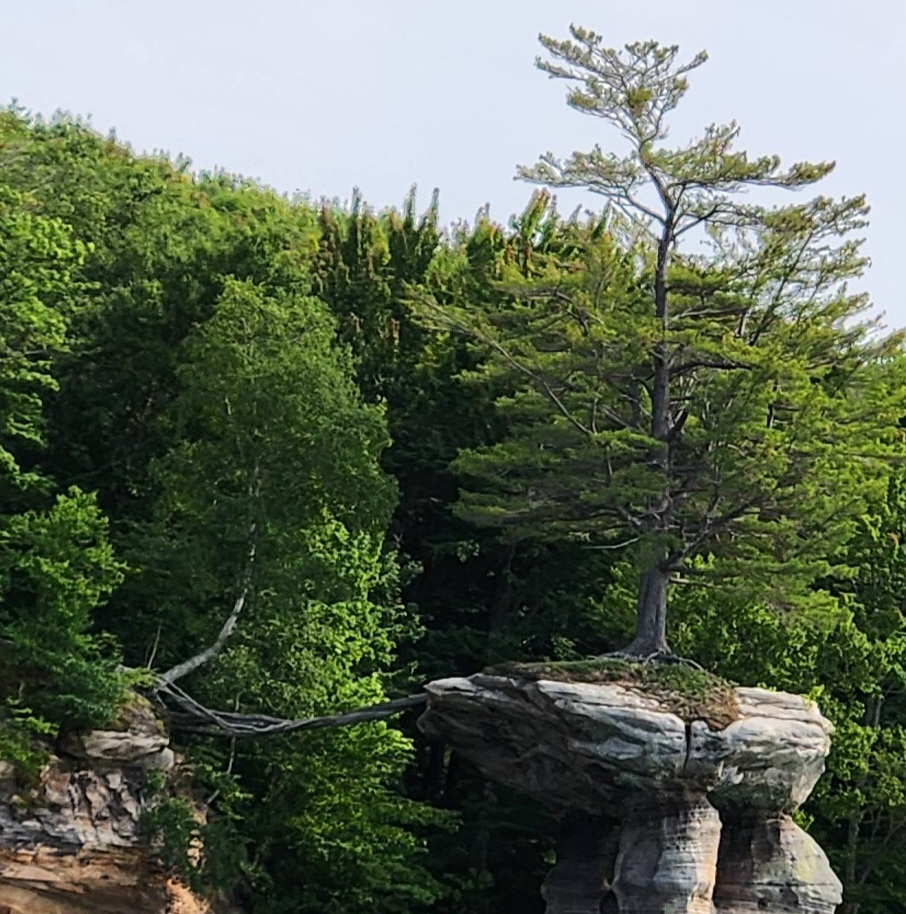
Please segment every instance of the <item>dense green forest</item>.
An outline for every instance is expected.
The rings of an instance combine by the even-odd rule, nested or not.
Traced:
[[[34,766],[33,736],[107,722],[125,696],[217,644],[220,652],[179,677],[180,688],[210,708],[299,719],[355,708],[419,690],[423,682],[511,660],[570,659],[635,646],[677,652],[732,680],[813,695],[837,727],[829,769],[802,815],[845,882],[848,914],[895,914],[906,895],[906,559],[905,360],[899,335],[885,336],[865,315],[868,302],[846,285],[865,268],[856,237],[868,211],[863,200],[812,199],[766,208],[736,194],[748,187],[807,188],[831,168],[748,158],[734,149],[737,127],[710,128],[696,146],[669,152],[662,120],[685,91],[684,72],[667,49],[641,44],[615,64],[594,35],[576,29],[570,42],[545,41],[548,74],[573,82],[568,102],[636,144],[626,159],[600,151],[541,161],[520,174],[543,186],[585,186],[602,195],[602,214],[564,218],[544,188],[506,225],[481,212],[471,224],[439,225],[436,198],[420,207],[413,190],[398,210],[374,212],[356,192],[349,206],[289,198],[230,173],[195,174],[188,161],[142,156],[68,115],[45,121],[13,106],[0,113],[0,576],[3,663],[0,755]],[[194,795],[210,801],[203,865],[191,878],[257,914],[529,914],[543,910],[537,886],[552,861],[555,824],[542,808],[489,782],[443,746],[423,741],[411,712],[391,721],[241,742],[174,733],[192,766]],[[187,808],[174,801],[158,809],[156,827],[177,838],[190,827]],[[618,65],[639,79],[621,96],[605,77]],[[709,255],[684,253],[684,232],[710,239]],[[659,382],[672,384],[672,412],[661,409]],[[636,626],[645,605],[655,627]]]

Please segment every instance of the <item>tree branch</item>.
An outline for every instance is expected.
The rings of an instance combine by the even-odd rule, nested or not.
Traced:
[[[159,675],[157,681],[160,686],[172,685],[175,681],[191,673],[220,654],[226,642],[233,633],[250,591],[256,552],[256,538],[257,524],[253,519],[249,526],[248,539],[249,545],[245,569],[243,574],[239,593],[229,614],[213,643],[192,657]],[[257,461],[253,471],[252,481],[249,486],[249,495],[256,499],[260,493],[260,471]]]

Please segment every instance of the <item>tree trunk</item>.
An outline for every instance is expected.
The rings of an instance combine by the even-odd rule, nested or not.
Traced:
[[[861,906],[859,902],[852,900],[851,893],[855,890],[857,882],[856,874],[861,814],[855,813],[849,817],[847,833],[847,854],[844,872],[844,901],[840,908],[841,914],[858,914]]]
[[[639,596],[636,620],[636,633],[632,642],[624,652],[636,656],[649,656],[653,654],[669,654],[670,650],[666,639],[666,622],[667,594],[671,573],[657,565],[642,573],[640,577]]]
[[[672,428],[670,350],[668,342],[669,319],[667,277],[669,254],[674,238],[673,212],[672,205],[659,187],[667,211],[662,236],[658,245],[654,284],[655,315],[661,326],[661,337],[652,350],[653,381],[651,393],[652,405],[650,434],[653,441],[648,463],[660,474],[660,493],[649,499],[644,532],[661,538],[670,531],[672,519],[671,481],[672,463],[671,432]],[[672,573],[664,568],[659,559],[642,572],[640,578],[635,637],[624,653],[642,657],[670,653],[666,638],[667,593]]]

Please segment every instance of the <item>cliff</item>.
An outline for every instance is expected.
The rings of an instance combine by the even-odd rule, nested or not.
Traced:
[[[50,756],[36,783],[21,783],[11,765],[0,761],[0,914],[176,914],[208,914],[210,908],[157,868],[141,834],[141,815],[153,798],[148,776],[151,770],[169,772],[176,763],[164,727],[148,704],[136,697],[124,711],[118,729],[69,734],[59,742],[58,753]]]
[[[562,827],[556,862],[542,889],[549,914],[834,914],[842,889],[821,848],[789,816],[808,796],[823,770],[832,728],[814,705],[803,697],[751,688],[728,689],[692,700],[674,691],[652,690],[631,682],[570,682],[508,674],[439,680],[428,685],[429,702],[419,725],[428,735],[443,739],[491,778],[532,795],[557,813]]]

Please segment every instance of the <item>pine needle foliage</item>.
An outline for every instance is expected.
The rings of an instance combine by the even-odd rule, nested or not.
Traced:
[[[512,429],[505,441],[463,453],[458,464],[467,481],[461,510],[471,518],[500,528],[513,537],[580,537],[593,548],[629,552],[638,573],[636,636],[627,651],[635,655],[666,653],[667,590],[679,573],[704,574],[718,555],[721,567],[757,586],[785,578],[784,596],[773,596],[781,609],[816,603],[807,586],[827,568],[900,445],[895,421],[902,413],[900,337],[883,335],[866,314],[868,300],[848,286],[866,267],[858,233],[866,224],[866,200],[820,197],[785,205],[752,203],[744,193],[757,188],[807,189],[831,172],[833,163],[797,163],[784,168],[776,156],[752,157],[737,148],[738,125],[713,125],[685,148],[668,147],[668,117],[688,89],[688,74],[707,60],[703,53],[683,64],[676,48],[646,41],[611,50],[597,34],[575,27],[566,41],[540,37],[549,58],[537,62],[542,71],[569,84],[568,105],[616,130],[619,153],[597,147],[562,158],[547,152],[536,165],[519,168],[519,178],[550,187],[582,187],[605,198],[604,218],[561,226],[572,245],[535,260],[532,270],[502,270],[494,297],[417,293],[414,307],[431,324],[473,336],[490,354],[482,382],[507,378],[511,389],[498,402]]]

